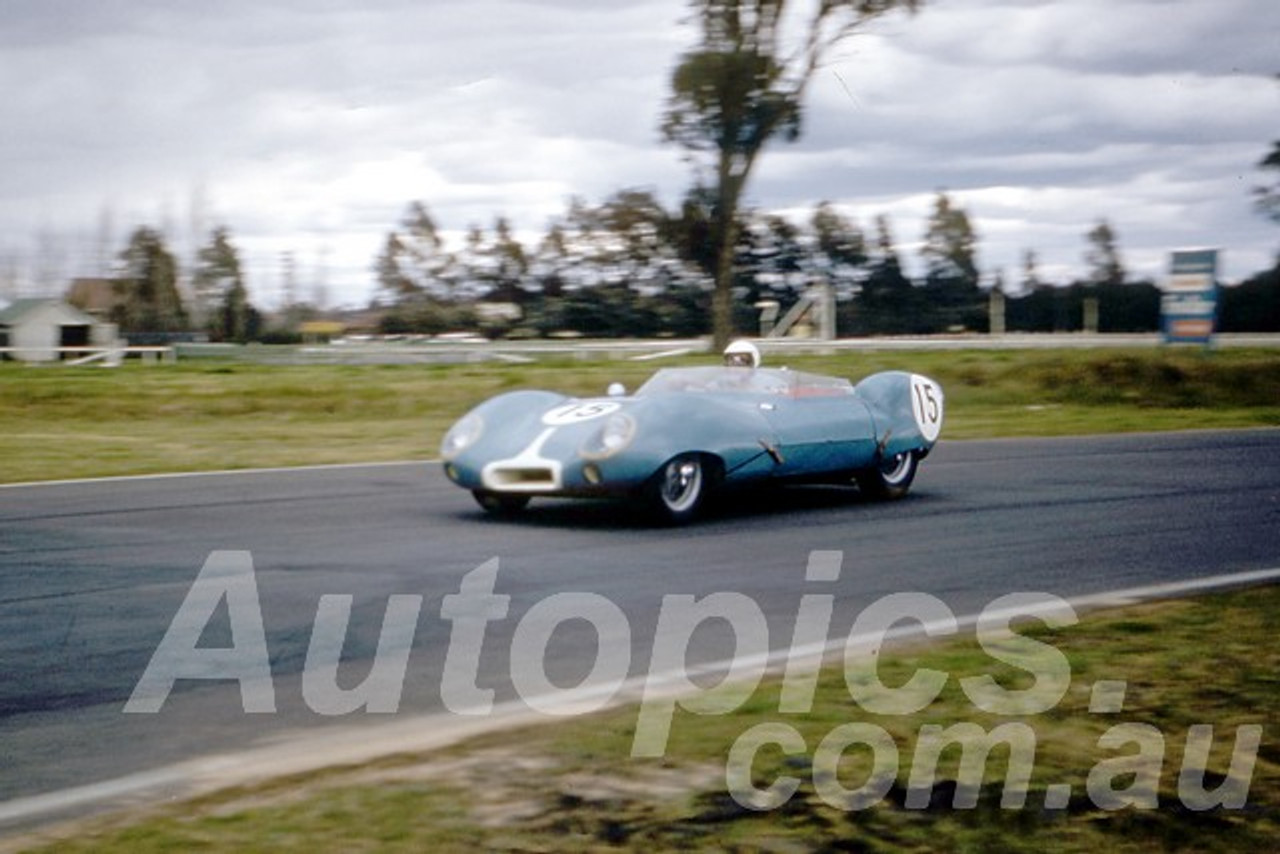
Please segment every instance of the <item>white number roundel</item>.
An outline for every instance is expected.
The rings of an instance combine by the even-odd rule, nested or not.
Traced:
[[[605,416],[614,412],[621,408],[621,404],[611,401],[595,401],[583,402],[579,401],[561,405],[552,409],[543,415],[542,422],[549,426],[563,426],[582,422]]]
[[[910,380],[912,413],[921,434],[926,441],[932,442],[937,440],[941,429],[943,419],[944,399],[941,387],[931,379],[920,375],[912,375]]]

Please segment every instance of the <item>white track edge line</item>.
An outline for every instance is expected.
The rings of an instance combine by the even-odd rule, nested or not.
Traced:
[[[186,478],[213,477],[248,475],[369,468],[384,468],[436,463],[438,460],[410,460],[319,464],[262,468],[253,468],[108,476],[95,478],[79,478],[55,480],[0,483],[0,490],[58,486],[155,480],[173,480]]]

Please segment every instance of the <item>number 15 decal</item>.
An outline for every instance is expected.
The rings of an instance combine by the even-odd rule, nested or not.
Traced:
[[[599,418],[612,413],[621,408],[619,403],[611,401],[579,401],[575,400],[552,409],[543,415],[542,422],[547,425],[558,426],[568,425]]]
[[[941,387],[931,379],[920,375],[912,375],[910,380],[913,416],[923,438],[927,441],[932,442],[937,440],[943,420],[944,397]]]

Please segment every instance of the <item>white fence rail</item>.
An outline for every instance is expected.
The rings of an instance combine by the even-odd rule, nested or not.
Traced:
[[[29,347],[0,347],[0,358],[9,358],[33,364],[60,364],[70,366],[89,364],[99,364],[114,367],[130,356],[138,357],[145,362],[175,362],[178,356],[173,346],[84,346],[62,347]]]

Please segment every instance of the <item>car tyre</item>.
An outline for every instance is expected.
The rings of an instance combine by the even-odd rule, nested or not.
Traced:
[[[526,508],[530,501],[530,496],[500,493],[484,490],[474,490],[472,494],[480,507],[490,514],[498,516],[510,516],[518,514]]]
[[[648,485],[646,499],[656,521],[665,524],[682,524],[695,518],[704,507],[713,481],[713,469],[702,456],[694,454],[685,454],[673,458],[660,468]]]
[[[906,451],[895,455],[882,458],[877,465],[858,473],[856,477],[856,482],[863,493],[876,500],[894,500],[904,497],[908,492],[918,469],[919,455],[913,451]]]

